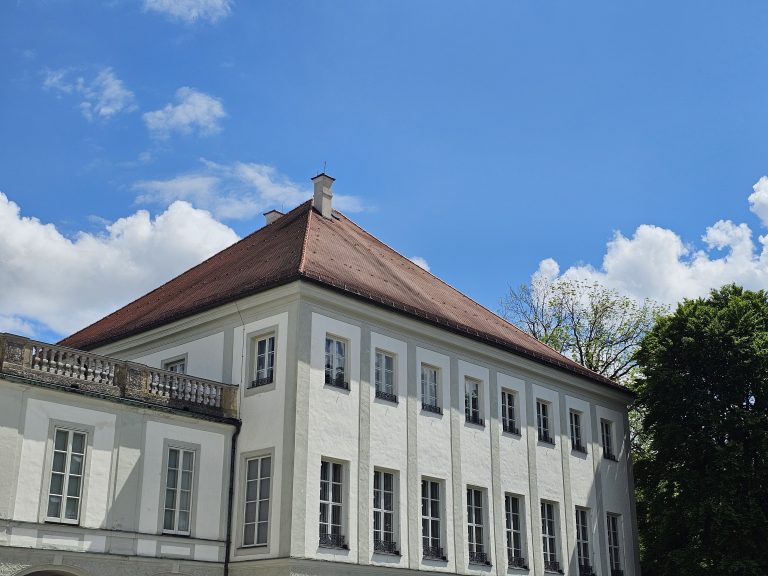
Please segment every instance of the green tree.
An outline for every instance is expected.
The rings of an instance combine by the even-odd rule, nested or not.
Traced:
[[[673,314],[660,319],[644,339],[636,356],[641,374],[634,385],[643,411],[641,434],[648,451],[634,462],[643,569],[644,576],[765,576],[768,572],[768,297],[765,291],[751,292],[731,284],[711,293],[710,298],[684,301]]]

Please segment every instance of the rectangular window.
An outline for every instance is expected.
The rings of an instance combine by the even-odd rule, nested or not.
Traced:
[[[393,402],[397,402],[397,398],[395,386],[395,357],[388,353],[381,351],[376,351],[375,360],[375,391],[376,397]]]
[[[570,411],[569,417],[570,419],[570,429],[572,448],[575,451],[585,453],[587,452],[586,448],[583,443],[582,438],[581,413],[576,411]]]
[[[319,543],[320,547],[347,548],[342,528],[343,512],[343,469],[342,464],[325,461],[321,461],[319,535]]]
[[[272,384],[274,380],[275,350],[275,338],[273,334],[269,336],[262,337],[255,340],[254,349],[254,357],[253,378],[251,382],[251,387],[257,387]]]
[[[592,576],[589,542],[588,511],[582,508],[576,508],[575,512],[576,530],[576,541],[578,568],[579,576]]]
[[[243,546],[262,546],[268,544],[269,520],[269,507],[271,488],[271,456],[258,457],[246,460],[246,477]]]
[[[480,390],[481,382],[477,380],[469,378],[465,378],[465,413],[466,421],[483,426],[485,421],[481,418],[480,407]]]
[[[347,342],[330,336],[326,336],[325,347],[325,384],[336,387],[345,389],[349,389],[349,383],[346,376],[346,360]]]
[[[618,515],[612,514],[607,514],[607,531],[608,539],[609,559],[612,576],[620,576],[623,574],[621,566],[621,554],[619,536],[620,531],[619,526],[620,519]]]
[[[604,458],[611,460],[617,460],[613,450],[612,441],[612,423],[606,420],[601,420],[601,433],[603,450]]]
[[[506,543],[508,563],[508,567],[521,568],[527,568],[523,552],[522,528],[521,515],[521,500],[518,496],[506,495],[505,500],[506,526]]]
[[[537,421],[538,437],[539,441],[554,444],[554,441],[550,433],[549,404],[543,401],[537,400]]]
[[[84,471],[85,467],[86,433],[56,428],[54,434],[54,442],[46,520],[50,521],[74,524],[78,523]]]
[[[180,374],[186,374],[186,359],[181,359],[167,361],[163,362],[162,367],[163,370]]]
[[[467,521],[469,556],[469,562],[479,564],[489,564],[488,556],[484,549],[484,521],[483,498],[483,491],[478,489],[471,488],[467,488]]]
[[[431,559],[445,560],[446,558],[442,547],[441,534],[441,487],[438,481],[429,480],[423,479],[422,484],[422,526],[423,554],[424,558]]]
[[[163,532],[177,534],[190,534],[190,517],[192,498],[194,462],[195,455],[194,451],[177,448],[169,448],[168,453],[166,476],[164,509]]]
[[[375,470],[374,475],[373,527],[374,551],[382,553],[399,554],[395,537],[395,474]]]
[[[503,430],[506,432],[514,434],[521,434],[518,425],[517,427],[516,410],[516,402],[515,393],[509,391],[503,390],[501,397],[502,420]]]
[[[556,506],[553,502],[541,501],[541,519],[542,543],[545,571],[554,572],[560,572],[560,566],[558,561],[557,546],[557,541]]]
[[[422,409],[433,413],[442,414],[442,410],[439,404],[439,386],[438,369],[434,367],[422,364],[421,370],[422,398]]]

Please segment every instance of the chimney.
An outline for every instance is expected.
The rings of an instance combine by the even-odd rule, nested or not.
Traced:
[[[273,209],[263,214],[265,218],[267,226],[268,225],[274,222],[285,214],[281,212]]]
[[[314,186],[314,191],[313,206],[324,218],[331,219],[332,215],[332,193],[331,188],[335,179],[324,173],[321,173],[312,178]]]

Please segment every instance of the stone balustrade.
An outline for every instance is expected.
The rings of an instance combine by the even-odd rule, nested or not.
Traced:
[[[158,369],[135,363],[41,342],[14,335],[0,333],[0,375],[5,374],[57,386],[86,391],[100,396],[122,398],[189,412],[222,417],[237,418],[238,387],[235,386]]]

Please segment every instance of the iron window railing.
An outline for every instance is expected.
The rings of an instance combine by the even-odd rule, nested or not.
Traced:
[[[423,402],[422,403],[422,410],[429,412],[431,412],[437,414],[441,414],[443,413],[441,407],[431,404]]]
[[[447,561],[447,558],[442,547],[434,546],[424,546],[423,551],[423,558],[433,560]]]
[[[589,564],[579,564],[578,567],[578,572],[579,576],[594,576],[594,572],[592,566]]]
[[[273,375],[270,373],[268,376],[257,378],[251,381],[251,387],[258,387],[268,385],[273,383]]]
[[[614,461],[618,461],[618,457],[611,451],[604,451],[604,458],[608,460]]]
[[[377,389],[375,393],[376,398],[382,399],[390,402],[397,403],[398,401],[397,395],[393,393],[386,392],[382,390]]]
[[[467,414],[466,416],[466,420],[467,422],[481,426],[484,426],[484,419],[479,417],[479,415],[475,414]]]
[[[340,534],[320,533],[319,540],[319,546],[322,547],[329,548],[348,549],[345,539],[344,535]]]
[[[469,554],[469,562],[471,563],[478,564],[491,565],[490,560],[489,562],[488,554],[484,552],[470,551]]]
[[[520,435],[520,428],[511,423],[507,421],[503,421],[503,431],[507,433],[518,435]]]
[[[400,555],[397,544],[396,542],[374,538],[374,551],[380,553],[390,554],[395,555]]]
[[[587,449],[580,441],[578,442],[573,443],[572,448],[573,451],[578,452],[585,454],[587,454]]]
[[[508,567],[513,568],[527,569],[529,568],[524,557],[520,556],[515,556],[508,553]]]
[[[611,576],[624,576],[624,572],[623,569],[616,568],[612,568],[611,571]]]
[[[550,436],[548,432],[543,432],[539,431],[538,440],[541,442],[550,444],[554,445],[555,443],[554,439]]]
[[[350,388],[349,382],[345,381],[345,375],[342,373],[338,373],[334,376],[332,376],[326,371],[325,383],[326,385],[342,389],[349,390]]]
[[[552,561],[544,560],[544,570],[550,572],[563,573],[559,561]]]

